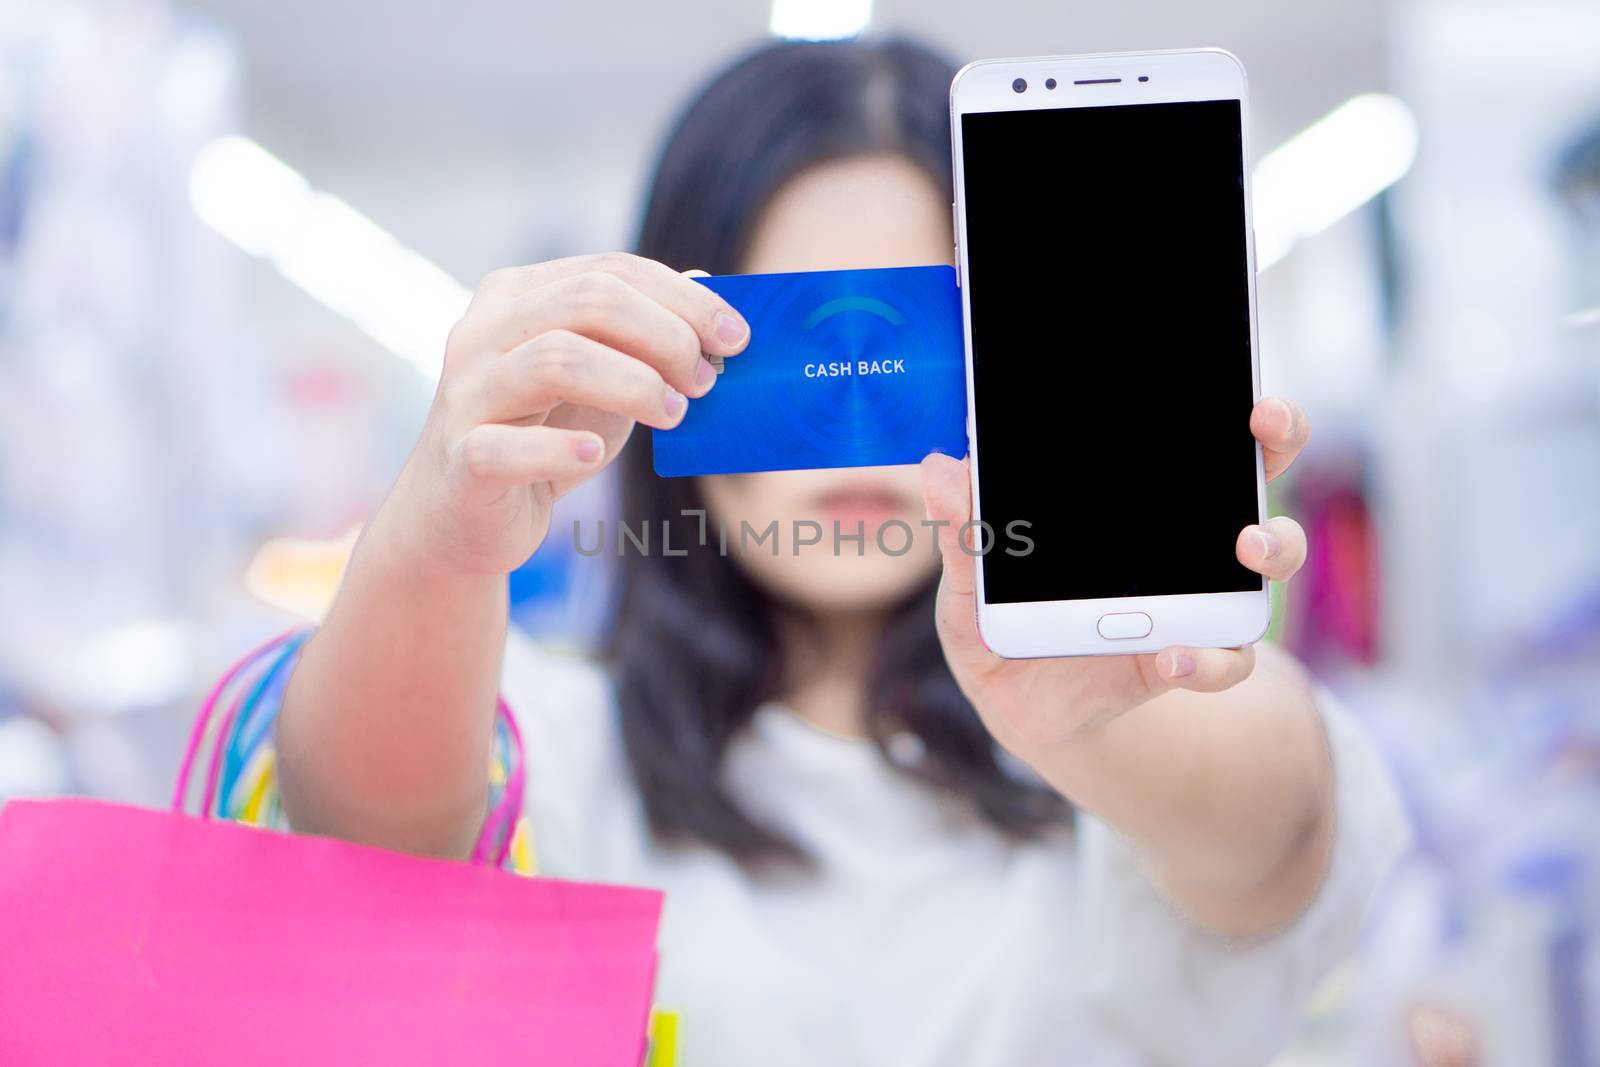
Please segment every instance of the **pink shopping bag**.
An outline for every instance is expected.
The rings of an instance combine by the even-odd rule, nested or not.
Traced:
[[[638,1067],[645,1049],[661,895],[654,891],[518,877],[484,866],[411,857],[341,842],[86,800],[14,801],[0,810],[0,1064],[435,1064],[463,1062]]]

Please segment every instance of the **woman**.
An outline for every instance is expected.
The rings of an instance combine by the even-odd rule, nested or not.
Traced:
[[[1366,897],[1404,839],[1392,793],[1365,742],[1281,651],[1169,648],[1158,655],[1004,662],[984,649],[974,625],[971,558],[954,539],[970,508],[964,463],[938,455],[912,467],[661,480],[650,469],[647,427],[671,428],[718,377],[706,355],[737,359],[750,334],[739,314],[688,275],[949,263],[948,62],[909,42],[766,46],[722,73],[687,109],[661,155],[635,256],[578,257],[491,274],[449,340],[443,379],[417,448],[359,544],[336,602],[293,674],[279,729],[285,809],[298,828],[430,854],[465,856],[486,811],[485,776],[497,687],[517,711],[527,742],[532,822],[542,874],[665,888],[657,1003],[680,1010],[685,1064],[1247,1064],[1270,1056],[1307,991],[1352,944]],[[602,667],[540,651],[507,631],[506,576],[549,536],[551,503],[620,456],[625,522],[669,523],[675,555],[625,553],[611,653]],[[773,520],[868,529],[864,545],[721,549],[700,523],[763,531]],[[1238,559],[1271,579],[1288,579],[1306,554],[1300,527],[1282,517],[1240,532]],[[1250,419],[1276,477],[1304,446],[1308,420],[1294,404],[1267,398]],[[940,521],[938,545],[895,556],[878,551],[870,531],[895,519],[921,530],[923,518]]]

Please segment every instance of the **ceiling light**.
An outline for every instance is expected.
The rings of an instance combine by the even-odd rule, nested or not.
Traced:
[[[872,6],[871,0],[774,0],[770,20],[770,31],[777,36],[799,40],[832,40],[852,37],[863,31],[870,21]]]
[[[246,252],[269,261],[288,279],[323,304],[351,321],[380,344],[408,361],[431,380],[439,376],[448,331],[466,309],[471,293],[453,278],[336,196],[313,189],[303,176],[247,137],[228,136],[209,143],[197,156],[189,176],[190,203],[203,222]]]
[[[1373,93],[1354,97],[1277,148],[1260,161],[1253,174],[1254,212],[1259,270],[1281,260],[1297,241],[1315,235],[1352,212],[1401,179],[1409,170],[1417,153],[1418,136],[1415,118],[1405,103],[1390,95]]]

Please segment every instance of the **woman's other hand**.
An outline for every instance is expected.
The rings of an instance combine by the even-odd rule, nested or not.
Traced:
[[[1255,665],[1255,649],[1169,647],[1155,654],[1022,660],[1006,660],[987,650],[976,627],[973,556],[957,544],[957,531],[971,519],[970,480],[966,462],[932,454],[923,461],[924,488],[929,520],[938,521],[943,570],[937,604],[937,625],[946,656],[959,684],[1002,744],[1021,747],[1067,739],[1077,732],[1102,724],[1174,687],[1211,693],[1229,688],[1248,678]],[[1307,548],[1303,530],[1292,518],[1276,517],[1241,530],[1234,549],[1241,564],[1275,581],[1289,580],[1304,563]],[[1309,440],[1309,421],[1300,406],[1276,397],[1261,399],[1254,407],[1249,426],[1262,446],[1268,480],[1283,474]]]
[[[1169,647],[1155,654],[1026,660],[1004,660],[986,649],[975,626],[973,557],[956,545],[956,532],[970,517],[969,481],[964,463],[934,455],[922,464],[929,518],[947,523],[940,531],[943,569],[936,610],[938,631],[953,674],[995,738],[1077,806],[1099,817],[1135,845],[1150,876],[1187,915],[1219,933],[1249,937],[1279,927],[1305,908],[1324,876],[1332,842],[1333,780],[1328,746],[1309,684],[1291,657],[1273,650],[1244,649]],[[1235,550],[1241,564],[1273,580],[1288,580],[1305,561],[1303,530],[1290,518],[1274,518],[1239,532]],[[1305,446],[1309,429],[1307,416],[1290,402],[1270,397],[1254,406],[1250,428],[1263,446],[1267,476],[1280,476]]]

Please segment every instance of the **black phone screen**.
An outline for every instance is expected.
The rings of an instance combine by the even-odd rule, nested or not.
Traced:
[[[1236,100],[962,114],[967,260],[981,514],[993,536],[984,559],[984,593],[991,604],[1259,590],[1262,578],[1237,562],[1234,545],[1241,528],[1258,520],[1254,441],[1248,427],[1253,391],[1240,103]]]

